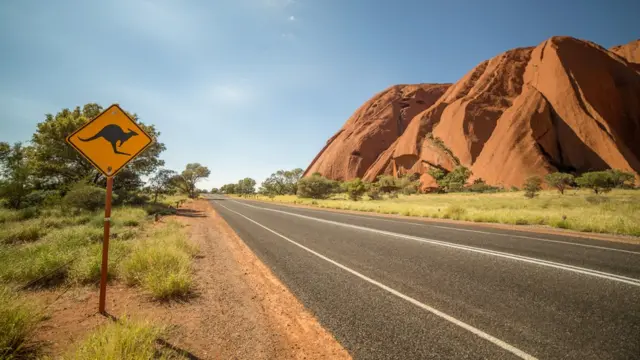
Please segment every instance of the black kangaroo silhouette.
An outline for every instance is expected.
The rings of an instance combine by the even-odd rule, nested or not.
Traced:
[[[130,156],[130,154],[118,151],[116,147],[121,147],[127,140],[134,136],[139,134],[129,129],[128,133],[124,131],[118,125],[112,124],[108,124],[95,135],[89,138],[85,139],[79,138],[79,140],[86,142],[94,140],[100,138],[104,139],[111,143],[114,153],[117,154],[127,155]],[[120,143],[118,146],[118,141]]]

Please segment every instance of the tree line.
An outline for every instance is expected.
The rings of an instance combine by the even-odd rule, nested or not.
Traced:
[[[7,142],[0,142],[0,205],[9,208],[18,209],[35,206],[63,203],[65,198],[69,199],[73,198],[78,205],[85,203],[104,203],[104,188],[106,184],[106,178],[75,150],[64,141],[66,137],[99,114],[104,108],[96,103],[90,103],[72,110],[65,108],[55,114],[46,114],[44,121],[38,123],[30,141],[11,144]],[[184,170],[179,172],[164,168],[165,162],[159,157],[166,149],[165,145],[157,140],[160,134],[154,125],[140,122],[136,113],[128,114],[156,141],[115,176],[113,186],[114,204],[139,204],[157,199],[160,194],[183,192],[192,197],[197,196],[196,182],[209,176],[210,170],[198,163],[188,164]]]
[[[219,189],[213,188],[212,193],[234,194],[241,195],[259,194],[271,197],[279,195],[296,195],[302,198],[325,199],[340,193],[345,194],[352,200],[359,200],[366,196],[373,200],[381,199],[383,195],[389,198],[394,198],[401,194],[409,195],[425,192],[445,193],[464,192],[482,193],[508,191],[504,187],[488,185],[483,179],[477,178],[470,182],[471,170],[463,166],[457,166],[451,171],[438,168],[431,168],[428,172],[434,179],[438,186],[428,189],[422,189],[418,174],[408,174],[397,177],[390,175],[379,175],[374,182],[365,181],[359,178],[347,181],[331,180],[318,173],[302,178],[303,169],[295,169],[290,171],[280,170],[273,174],[264,181],[258,191],[255,190],[256,181],[248,177],[236,183],[226,184]],[[535,197],[545,183],[548,187],[557,189],[562,195],[567,188],[587,188],[597,194],[609,191],[614,188],[633,188],[635,180],[634,174],[615,169],[611,169],[603,171],[587,172],[576,177],[571,174],[559,172],[548,174],[543,178],[535,176],[526,179],[522,186],[525,196],[530,198]],[[519,191],[520,188],[513,186],[510,191]]]

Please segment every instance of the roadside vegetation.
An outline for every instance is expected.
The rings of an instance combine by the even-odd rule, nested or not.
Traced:
[[[282,191],[280,187],[271,186],[275,181],[264,182],[258,191],[228,192],[235,189],[231,185],[217,190],[230,195],[249,197],[261,200],[337,209],[409,216],[519,225],[540,225],[579,231],[640,236],[640,191],[635,187],[633,174],[614,169],[602,171],[584,173],[578,176],[565,173],[552,173],[543,178],[534,176],[527,178],[520,188],[514,187],[508,189],[489,185],[481,179],[469,180],[472,174],[466,167],[459,166],[449,172],[433,167],[429,172],[438,185],[434,188],[422,189],[417,175],[408,175],[398,178],[388,175],[379,176],[376,181],[370,183],[358,179],[342,182],[328,179],[317,173],[303,178],[295,178],[295,190]],[[280,171],[270,177],[276,179],[285,172]]]
[[[32,336],[40,321],[46,317],[46,310],[24,300],[38,298],[27,293],[43,288],[64,290],[80,286],[98,289],[100,276],[104,218],[105,178],[65,143],[64,137],[103,110],[98,104],[87,104],[72,111],[65,109],[54,116],[47,113],[45,121],[39,123],[29,145],[0,143],[0,359],[33,356]],[[108,280],[122,282],[139,288],[151,298],[161,300],[186,299],[193,290],[192,261],[198,250],[190,242],[180,223],[170,219],[158,222],[162,216],[175,214],[180,206],[190,198],[197,198],[203,191],[196,188],[197,182],[210,174],[209,169],[197,163],[188,164],[181,173],[163,168],[164,163],[159,157],[166,146],[157,141],[115,177],[112,205]],[[117,358],[148,359],[149,347],[154,345],[157,332],[146,325],[125,321],[111,324],[90,337],[71,358]],[[160,134],[153,126],[138,123],[154,137]]]

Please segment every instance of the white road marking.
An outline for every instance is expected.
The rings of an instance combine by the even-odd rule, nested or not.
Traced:
[[[233,200],[231,201],[244,206],[266,211],[270,211],[330,224],[395,237],[412,240],[424,243],[432,244],[494,256],[525,262],[582,274],[619,282],[640,287],[640,279],[633,278],[575,266],[561,263],[502,252],[464,245],[456,244],[438,240],[408,235],[370,228],[328,220],[316,218],[309,216],[273,209],[260,207]]]
[[[627,253],[635,255],[640,255],[639,251],[626,250],[602,246],[585,244],[567,241],[555,240],[521,235],[517,235],[498,233],[493,232],[458,228],[451,227],[431,224],[422,224],[413,222],[390,219],[386,219],[376,216],[367,216],[345,213],[339,212],[340,215],[348,216],[357,218],[388,222],[418,226],[439,228],[443,229],[467,232],[484,234],[507,237],[519,238],[538,241],[564,244],[582,247],[593,248],[603,250]],[[324,211],[319,209],[305,209],[303,210],[318,211]],[[284,207],[288,205],[280,205]]]
[[[388,292],[404,300],[452,323],[478,336],[523,359],[533,360],[538,359],[533,356],[483,331],[419,301],[392,288],[366,276],[319,253],[298,243],[283,235],[240,213],[230,209],[222,204],[218,204],[225,209],[242,217],[256,225],[270,232],[291,243],[316,256],[348,272]]]

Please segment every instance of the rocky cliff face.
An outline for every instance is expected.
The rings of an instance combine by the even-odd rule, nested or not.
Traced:
[[[627,44],[615,46],[609,49],[612,52],[620,56],[626,60],[636,70],[640,71],[640,39],[631,42]]]
[[[420,84],[418,85],[401,85],[393,86],[377,94],[357,110],[337,133],[329,139],[324,147],[305,171],[304,177],[318,171],[329,178],[343,180],[363,176],[365,172],[383,151],[387,149],[405,130],[412,118],[435,103],[451,84]]]
[[[321,153],[322,167],[312,165],[313,170],[335,179],[349,179],[364,174],[365,179],[372,180],[381,174],[419,173],[425,188],[434,183],[427,172],[431,166],[449,170],[460,164],[472,169],[473,178],[481,178],[493,185],[520,186],[528,176],[560,171],[577,173],[613,168],[640,174],[640,74],[637,70],[639,56],[639,41],[607,50],[593,43],[568,37],[552,37],[536,47],[512,49],[478,65],[436,99],[437,91],[432,92],[431,103],[420,111],[418,107],[412,107],[413,118],[402,118],[407,130],[393,132],[389,125],[394,115],[390,111],[384,121],[376,121],[362,109],[376,103],[380,106],[398,106],[400,95],[390,96],[391,92],[406,88],[392,88],[378,95],[357,112],[357,121],[352,117],[329,145],[335,151]],[[361,160],[353,159],[346,151],[357,146]],[[371,141],[362,147],[363,138]]]

